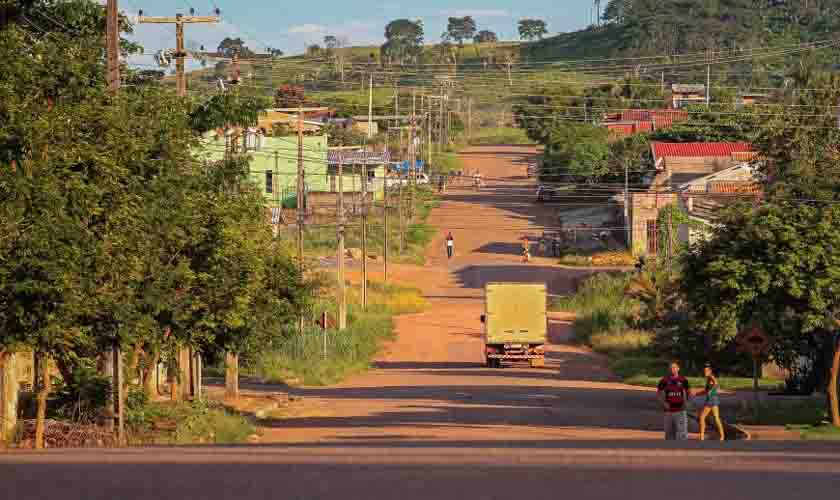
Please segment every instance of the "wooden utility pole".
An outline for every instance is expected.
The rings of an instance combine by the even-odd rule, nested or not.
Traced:
[[[384,282],[388,283],[388,277],[389,237],[388,200],[388,194],[387,189],[383,189],[383,208],[384,230],[383,255],[384,263]]]
[[[107,0],[106,25],[106,40],[107,62],[107,82],[109,91],[115,94],[119,91],[120,85],[119,37],[119,29],[118,0]]]
[[[368,154],[366,145],[364,153],[363,169],[361,178],[362,196],[362,206],[361,210],[362,214],[361,227],[362,259],[362,304],[363,310],[367,310],[368,299],[368,295],[367,291],[368,285],[367,262],[368,258],[366,237],[367,231],[367,168]]]
[[[346,319],[347,313],[345,283],[344,265],[345,261],[345,219],[343,193],[343,154],[339,149],[338,162],[338,247],[337,261],[338,271],[338,328],[340,332],[346,328]]]
[[[399,253],[401,256],[404,252],[404,244],[405,240],[404,233],[404,223],[403,200],[403,183],[402,174],[399,170],[398,187],[398,206],[399,228]]]
[[[368,118],[368,128],[367,137],[370,142],[373,136],[373,77],[372,72],[369,77],[369,95]]]
[[[304,201],[304,170],[303,147],[303,111],[299,107],[297,121],[298,149],[298,163],[296,193],[297,223],[297,235],[298,265],[301,278],[303,277],[304,268],[303,247]],[[298,323],[298,330],[299,334],[303,334],[303,315],[301,314]]]
[[[472,98],[468,98],[467,103],[468,111],[467,116],[468,114],[468,121],[467,119],[468,125],[467,124],[468,133],[468,138],[471,139],[472,137]]]
[[[182,97],[186,95],[186,87],[185,64],[186,53],[184,45],[184,24],[209,23],[220,23],[220,15],[210,16],[185,16],[177,13],[175,17],[161,17],[139,16],[137,22],[141,24],[147,23],[162,24],[176,24],[176,61],[177,89],[178,95]]]

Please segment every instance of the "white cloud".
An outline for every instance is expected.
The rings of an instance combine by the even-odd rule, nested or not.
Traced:
[[[512,17],[511,13],[502,9],[475,9],[465,8],[463,9],[449,9],[440,11],[440,15],[444,17],[461,17],[470,16],[476,18],[503,18]]]
[[[288,31],[289,34],[317,35],[325,33],[330,30],[327,26],[315,24],[302,24],[304,25],[292,26]]]

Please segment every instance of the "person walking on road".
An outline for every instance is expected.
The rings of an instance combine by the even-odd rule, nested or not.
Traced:
[[[454,238],[451,232],[449,232],[446,238],[446,248],[448,260],[452,258],[454,253]]]
[[[523,236],[521,241],[522,243],[523,258],[523,262],[529,263],[531,259],[530,246],[531,246],[530,241],[527,236]]]
[[[688,440],[686,405],[690,394],[689,382],[685,377],[680,375],[680,367],[678,361],[673,361],[670,366],[670,373],[661,379],[658,385],[657,398],[664,407],[664,431],[666,440]]]
[[[714,371],[711,365],[707,363],[704,369],[704,375],[706,379],[705,388],[699,391],[696,395],[705,395],[704,407],[698,417],[700,430],[699,439],[704,441],[706,425],[706,420],[710,413],[713,415],[716,427],[718,431],[720,441],[725,441],[725,431],[720,416],[719,405],[720,407],[719,388],[719,383],[714,375]]]

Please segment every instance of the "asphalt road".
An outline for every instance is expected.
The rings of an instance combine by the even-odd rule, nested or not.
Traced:
[[[840,448],[834,445],[807,443],[744,442],[724,444],[691,442],[680,445],[649,441],[579,441],[569,440],[495,443],[489,447],[483,442],[440,443],[419,441],[405,442],[384,435],[379,444],[339,447],[318,445],[168,448],[34,452],[18,452],[0,456],[0,498],[7,500],[142,500],[281,499],[285,500],[460,499],[667,499],[744,499],[779,500],[833,498],[840,487]]]

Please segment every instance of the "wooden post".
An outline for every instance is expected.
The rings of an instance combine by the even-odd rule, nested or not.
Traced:
[[[106,23],[106,41],[107,63],[107,82],[109,91],[114,94],[118,93],[120,86],[119,35],[119,21],[117,0],[107,0]]]
[[[181,392],[181,400],[187,400],[191,399],[192,395],[191,364],[191,349],[188,347],[181,347],[178,352],[178,369],[179,385]]]
[[[16,369],[16,357],[14,353],[6,352],[0,352],[0,445],[4,445],[11,440],[13,432],[17,425],[18,399],[18,394],[19,390]]]
[[[384,261],[384,282],[388,283],[388,276],[389,236],[388,211],[388,198],[387,189],[383,189],[383,207],[384,229],[383,255]]]
[[[125,437],[124,430],[124,407],[126,396],[125,389],[123,360],[120,343],[116,341],[112,350],[113,358],[112,365],[113,369],[112,378],[112,384],[115,396],[115,428],[117,436],[117,442],[123,446]]]

